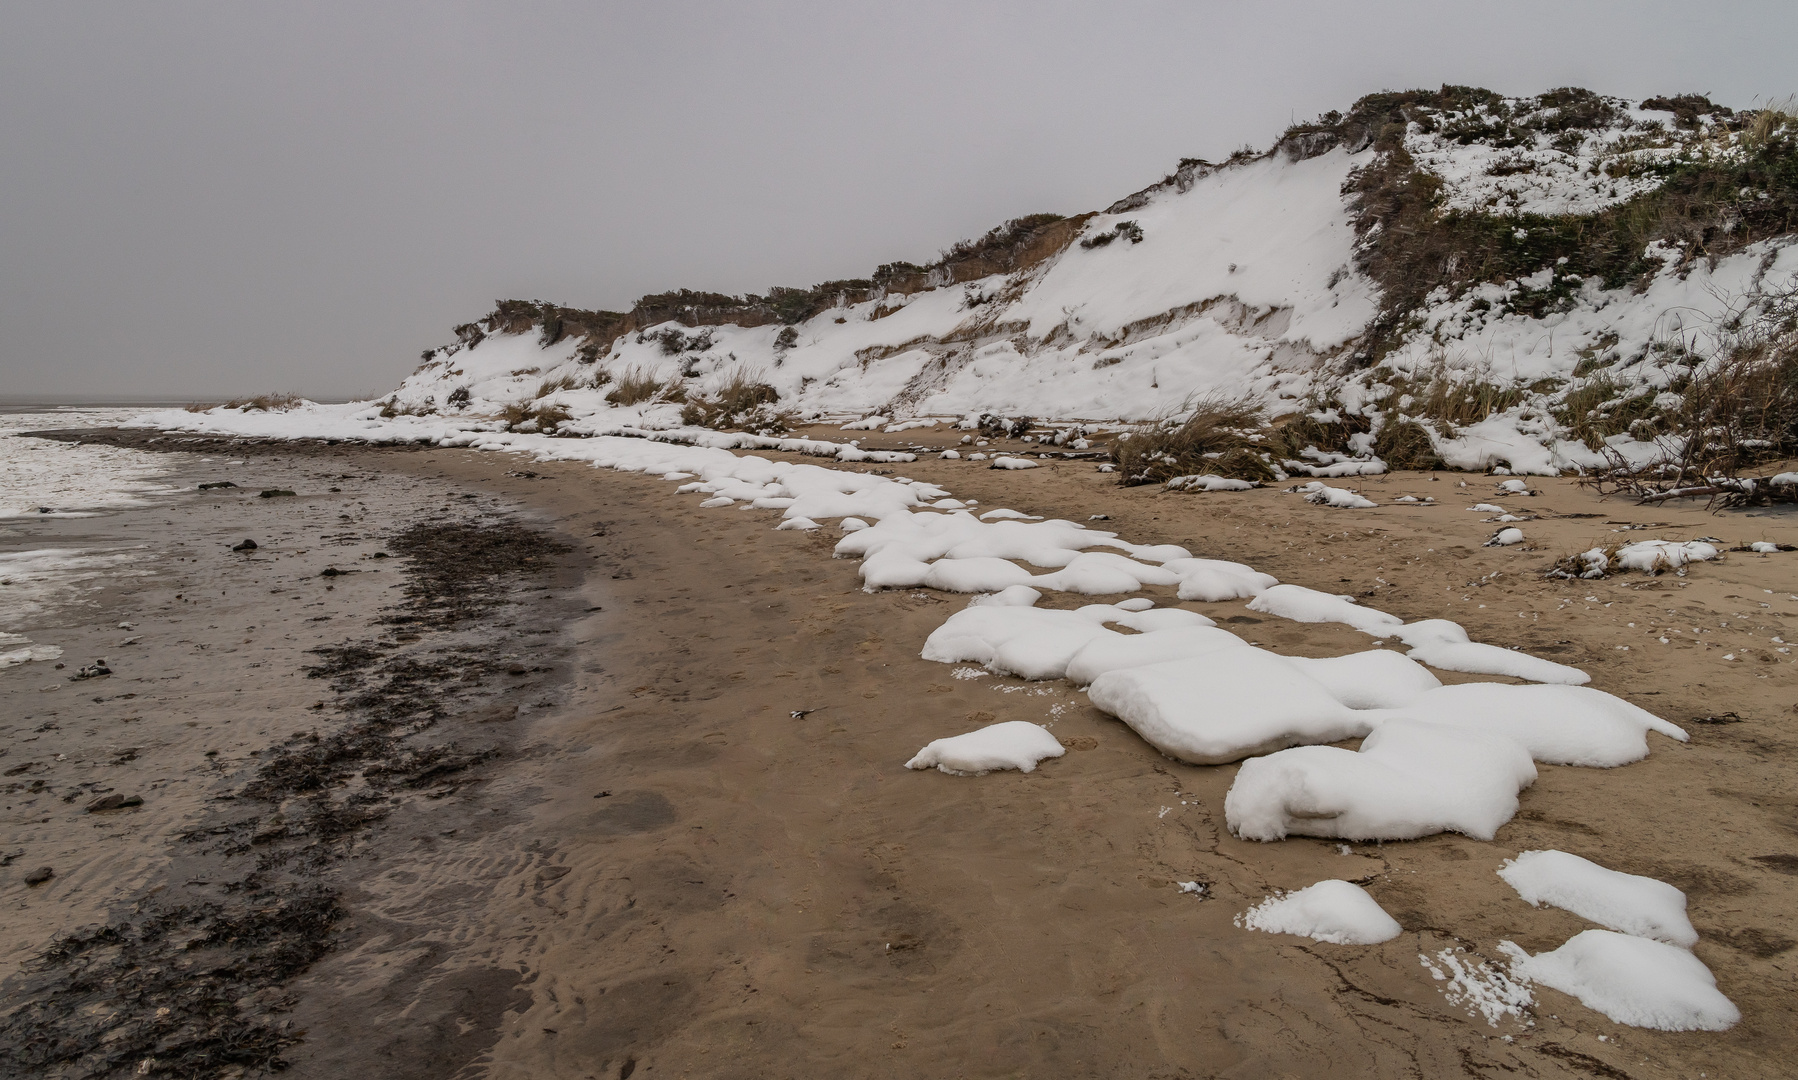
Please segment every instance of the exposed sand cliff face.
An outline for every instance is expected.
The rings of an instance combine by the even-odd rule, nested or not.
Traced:
[[[1462,508],[1491,494],[1444,473],[1353,479],[1380,508],[1339,511],[1272,490],[1185,495],[1122,488],[1075,461],[1013,473],[955,461],[914,461],[905,471],[986,506],[1078,520],[1100,511],[1136,542],[1182,544],[1413,619],[1452,617],[1478,638],[1586,668],[1597,686],[1688,726],[1690,745],[1656,738],[1649,758],[1613,771],[1547,766],[1492,844],[1451,835],[1383,845],[1238,841],[1224,827],[1223,800],[1237,770],[1171,762],[1064,683],[956,675],[917,651],[962,600],[926,589],[862,592],[855,561],[829,558],[836,535],[772,530],[765,514],[701,508],[666,480],[490,453],[323,448],[324,468],[269,444],[249,459],[300,498],[241,503],[278,542],[261,563],[161,563],[151,591],[126,593],[62,636],[75,652],[93,651],[120,620],[152,631],[103,686],[154,665],[162,678],[223,680],[207,694],[95,703],[92,724],[160,725],[129,763],[94,756],[90,772],[110,780],[147,768],[171,779],[45,886],[5,885],[31,914],[7,940],[12,958],[157,886],[197,888],[169,829],[203,814],[182,788],[228,789],[255,772],[247,752],[212,767],[185,722],[331,735],[342,699],[297,674],[303,649],[371,630],[397,570],[322,579],[315,564],[367,546],[383,519],[355,508],[375,490],[410,491],[423,512],[451,493],[574,543],[566,578],[521,595],[510,641],[576,616],[457,724],[507,731],[508,752],[408,798],[320,875],[344,905],[327,953],[255,1009],[307,1036],[284,1051],[299,1076],[583,1075],[964,1074],[1329,1076],[1492,1067],[1541,1076],[1757,1075],[1789,1057],[1790,938],[1779,917],[1794,901],[1786,744],[1794,740],[1792,665],[1770,638],[1798,630],[1780,555],[1733,554],[1678,575],[1549,582],[1540,566],[1632,522],[1745,539],[1798,540],[1783,516],[1714,519],[1689,508],[1623,506],[1554,480],[1536,484],[1527,545],[1480,547],[1491,526]],[[1541,986],[1532,1011],[1481,1015],[1473,981],[1436,981],[1426,966],[1500,959],[1501,938],[1540,954],[1588,925],[1564,910],[1529,907],[1496,875],[1507,856],[1558,847],[1686,890],[1700,957],[1745,1017],[1721,1035],[1625,1029]],[[1340,947],[1231,925],[1270,892],[1333,878],[1357,880],[1404,930],[1387,944]],[[929,740],[1006,719],[1047,724],[1068,752],[1027,773],[958,777],[902,767]],[[1176,602],[1169,588],[1145,589],[1157,606],[1188,608],[1281,654],[1324,657],[1367,646],[1349,627],[1275,620],[1234,603]],[[153,602],[220,589],[232,607],[207,609],[216,648],[164,642]],[[252,683],[208,655],[276,630]],[[191,526],[215,547],[250,523],[195,506]],[[0,684],[39,703],[71,692],[39,693],[35,665],[0,673]],[[55,801],[46,829],[85,827],[92,817]],[[357,543],[298,551],[316,535],[356,530]],[[276,614],[304,580],[303,610]],[[104,710],[143,704],[130,724]]]

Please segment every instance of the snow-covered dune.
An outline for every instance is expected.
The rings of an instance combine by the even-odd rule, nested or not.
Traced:
[[[709,399],[729,385],[765,384],[786,415],[829,418],[1000,415],[1127,422],[1171,415],[1202,397],[1254,398],[1270,416],[1320,415],[1369,441],[1320,448],[1361,458],[1399,433],[1450,467],[1541,473],[1598,466],[1610,455],[1642,462],[1670,449],[1670,415],[1693,379],[1798,292],[1798,191],[1791,190],[1798,120],[1775,110],[1739,114],[1696,97],[1632,103],[1572,89],[1513,99],[1466,87],[1365,97],[1351,112],[1292,128],[1266,154],[1240,153],[1221,165],[1189,160],[1165,179],[1094,214],[1017,219],[923,267],[890,263],[870,278],[741,298],[686,292],[645,297],[630,313],[589,312],[510,300],[438,350],[377,406],[386,420],[399,416],[585,435],[682,426],[680,400]],[[157,422],[267,433],[286,424],[248,413],[199,421],[164,415]],[[631,380],[659,393],[619,394]]]

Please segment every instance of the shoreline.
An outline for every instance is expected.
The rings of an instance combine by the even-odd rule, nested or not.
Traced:
[[[1791,991],[1791,947],[1774,914],[1791,906],[1789,809],[1776,801],[1792,780],[1791,668],[1779,657],[1754,670],[1690,665],[1766,635],[1715,626],[1716,641],[1650,656],[1630,623],[1672,604],[1729,620],[1773,561],[1733,557],[1677,577],[1553,583],[1526,572],[1617,520],[1715,530],[1717,520],[1695,509],[1621,506],[1561,482],[1541,482],[1538,552],[1479,548],[1455,474],[1394,474],[1355,482],[1390,495],[1454,490],[1434,507],[1333,512],[1271,491],[1209,497],[1120,489],[1086,465],[1003,473],[950,462],[906,463],[905,472],[982,503],[1080,520],[1099,510],[1125,535],[1252,563],[1290,581],[1363,594],[1408,618],[1453,617],[1481,639],[1589,667],[1595,684],[1685,725],[1725,700],[1744,723],[1694,726],[1686,747],[1657,738],[1648,760],[1613,771],[1548,767],[1493,845],[1451,835],[1394,844],[1242,843],[1222,830],[1221,801],[1235,767],[1198,768],[1166,760],[1063,685],[959,677],[916,656],[921,639],[962,601],[921,590],[862,593],[853,562],[829,559],[836,531],[774,533],[763,516],[704,511],[654,478],[456,450],[338,447],[249,451],[303,461],[334,453],[517,500],[529,518],[577,538],[595,623],[577,623],[569,697],[530,722],[524,750],[485,786],[513,790],[518,817],[443,861],[438,840],[380,856],[417,863],[352,900],[353,934],[295,983],[294,1021],[314,1034],[292,1050],[297,1075],[328,1075],[374,1050],[402,1076],[407,1058],[435,1042],[469,1050],[460,1018],[495,1036],[472,1068],[483,1075],[694,1074],[992,1075],[1015,1069],[1085,1075],[1325,1075],[1345,1068],[1456,1070],[1465,1056],[1537,1075],[1591,1074],[1584,1057],[1635,1076],[1679,1075],[1684,1065],[1747,1076],[1788,1052],[1778,1018]],[[1709,1037],[1623,1029],[1546,991],[1533,1028],[1493,1028],[1443,999],[1413,956],[1511,939],[1534,951],[1555,946],[1582,924],[1564,912],[1522,906],[1492,874],[1504,856],[1532,847],[1561,847],[1686,888],[1705,959],[1746,1016],[1733,1032]],[[1232,927],[1230,919],[1273,888],[1298,888],[1322,877],[1360,878],[1407,930],[1388,946],[1348,951]],[[1049,723],[1071,752],[1034,773],[958,778],[897,768],[922,743],[997,718]],[[1345,627],[1257,619],[1237,604],[1189,604],[1285,653],[1325,655],[1367,644]],[[406,994],[378,965],[424,956],[471,975],[413,974],[407,1008],[435,1019],[404,1032],[371,1030]],[[434,937],[415,925],[433,902],[461,913]],[[1171,887],[1196,876],[1209,884],[1203,901]],[[1753,518],[1789,543],[1789,517]]]

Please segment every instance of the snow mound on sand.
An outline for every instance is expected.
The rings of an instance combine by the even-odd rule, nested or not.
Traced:
[[[1513,956],[1513,973],[1568,994],[1620,1024],[1669,1031],[1726,1030],[1741,1020],[1740,1010],[1717,989],[1714,977],[1706,965],[1687,950],[1653,940],[1605,930],[1590,930],[1580,933],[1556,950],[1531,956],[1510,941],[1500,945]]]
[[[1244,762],[1224,802],[1229,831],[1244,839],[1270,841],[1296,835],[1355,840],[1412,839],[1450,830],[1486,841],[1517,812],[1519,792],[1536,780],[1536,769],[1525,749],[1507,738],[1420,720],[1392,719],[1365,738],[1359,752],[1328,746],[1296,747]]]
[[[1071,657],[1065,669],[1065,677],[1077,685],[1088,685],[1107,672],[1187,659],[1224,648],[1248,648],[1247,643],[1225,630],[1210,626],[1193,626],[1133,635],[1111,634],[1093,638]]]
[[[1611,870],[1571,853],[1555,850],[1524,851],[1498,871],[1498,876],[1512,886],[1525,901],[1537,907],[1545,903],[1563,909],[1615,931],[1689,948],[1698,942],[1698,935],[1688,919],[1685,893],[1673,886],[1655,879]]]
[[[988,467],[992,469],[1016,470],[1033,469],[1039,467],[1039,463],[1024,459],[1006,456],[998,456],[993,459]]]
[[[1623,546],[1615,552],[1614,560],[1621,569],[1652,573],[1681,567],[1693,562],[1706,561],[1717,558],[1719,551],[1713,544],[1700,541],[1682,543],[1659,540],[1643,540]]]
[[[834,549],[838,557],[862,557],[860,575],[867,590],[923,586],[937,561],[982,559],[1020,562],[1053,570],[1072,569],[1062,580],[1048,574],[1045,584],[1052,589],[1079,583],[1085,592],[1114,588],[1132,592],[1143,584],[1176,585],[1180,576],[1155,564],[1192,557],[1190,552],[1174,545],[1135,545],[1118,540],[1115,533],[1089,529],[1070,521],[981,520],[970,513],[899,513],[878,515],[876,525],[843,538]],[[943,571],[966,588],[981,584],[983,573],[991,576],[982,591],[994,591],[1018,582],[1019,566],[1001,567],[998,562],[984,562],[966,568],[966,574],[947,567]],[[1115,549],[1123,554],[1087,552],[1096,546]],[[835,516],[811,510],[808,517]]]
[[[1402,707],[1442,685],[1438,679],[1419,663],[1395,652],[1376,649],[1337,657],[1317,658],[1289,657],[1288,661],[1325,687],[1339,702],[1353,709],[1377,709]]]
[[[1358,605],[1351,598],[1322,592],[1296,585],[1283,584],[1270,587],[1252,600],[1247,606],[1249,610],[1307,623],[1338,622],[1370,634],[1382,635],[1391,633],[1404,624],[1401,619],[1387,613]]]
[[[1333,944],[1376,944],[1396,938],[1403,929],[1363,888],[1348,881],[1331,879],[1285,895],[1270,898],[1235,918],[1236,925],[1248,929],[1298,935]]]
[[[1179,660],[1104,672],[1087,689],[1093,705],[1117,717],[1165,755],[1196,764],[1221,764],[1300,743],[1325,743],[1365,735],[1372,727],[1363,715],[1339,702],[1328,689],[1283,657],[1253,647],[1225,648]]]
[[[1213,474],[1179,476],[1169,479],[1164,487],[1170,491],[1210,492],[1217,491],[1237,491],[1250,490],[1258,486],[1256,482],[1226,478]]]
[[[1521,686],[1493,683],[1469,683],[1428,689],[1407,703],[1373,718],[1377,725],[1390,716],[1406,717],[1503,736],[1523,746],[1537,762],[1610,769],[1642,759],[1649,754],[1645,733],[1651,729],[1682,742],[1688,738],[1684,730],[1624,700],[1589,687],[1549,685]]]
[[[1461,625],[1448,620],[1433,619],[1407,624],[1392,632],[1410,647],[1409,656],[1438,669],[1477,674],[1508,676],[1536,682],[1581,685],[1590,681],[1590,676],[1579,669],[1492,645],[1472,642]]]
[[[1376,508],[1377,504],[1350,490],[1328,486],[1319,481],[1313,481],[1290,490],[1303,494],[1306,502],[1335,508],[1352,509]]]
[[[1034,680],[1065,678],[1072,658],[1094,641],[1107,638],[1139,643],[1163,631],[1212,627],[1211,620],[1195,612],[1169,608],[1140,611],[1112,605],[1089,605],[1075,610],[1041,609],[1030,606],[1040,594],[1026,586],[1015,586],[991,597],[979,597],[966,608],[954,614],[928,636],[921,652],[922,659],[945,663],[979,662],[994,672]],[[1108,622],[1139,631],[1129,638],[1108,628]]]
[[[1254,597],[1279,584],[1277,579],[1241,563],[1203,558],[1175,558],[1163,563],[1162,569],[1179,575],[1178,599],[1206,602],[1219,602]]]
[[[1043,727],[1026,721],[1010,721],[994,724],[965,734],[935,740],[927,745],[905,764],[907,768],[919,770],[933,768],[952,775],[979,775],[993,770],[1014,769],[1027,773],[1033,771],[1041,760],[1063,755],[1066,751],[1057,739]]]

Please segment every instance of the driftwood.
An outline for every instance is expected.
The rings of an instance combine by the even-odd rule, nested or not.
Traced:
[[[1707,509],[1714,511],[1733,507],[1770,505],[1777,503],[1798,503],[1798,483],[1774,483],[1774,476],[1787,476],[1791,473],[1751,477],[1704,474],[1688,465],[1677,465],[1664,461],[1631,468],[1619,458],[1614,458],[1612,467],[1582,478],[1580,484],[1594,488],[1602,495],[1633,496],[1640,505],[1656,505],[1681,498],[1708,498]]]

